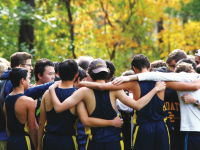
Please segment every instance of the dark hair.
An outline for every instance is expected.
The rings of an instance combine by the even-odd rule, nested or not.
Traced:
[[[86,71],[87,70],[90,63],[93,59],[92,57],[83,56],[81,57],[77,60],[79,66]]]
[[[34,70],[35,80],[38,81],[39,81],[38,75],[39,73],[42,77],[44,72],[45,72],[45,68],[46,66],[50,66],[54,67],[53,61],[52,63],[49,59],[40,59],[36,62]]]
[[[13,68],[19,66],[20,64],[24,64],[27,59],[31,59],[32,58],[31,54],[30,54],[26,52],[17,52],[13,54],[13,56],[12,54],[10,58],[11,60],[11,68]]]
[[[75,76],[78,72],[78,66],[76,62],[74,60],[68,59],[69,60],[65,60],[59,63],[58,66],[58,72],[60,76],[61,80],[66,81],[70,80],[71,81],[73,80]]]
[[[100,80],[106,80],[108,78],[109,74],[108,72],[102,71],[98,73],[96,73],[96,74],[92,72],[92,69],[91,71],[89,68],[88,73],[91,77],[93,80],[93,81]]]
[[[76,82],[80,76],[80,81],[82,81],[86,76],[87,78],[86,72],[80,67],[78,67],[78,73],[79,73],[77,78],[76,78],[74,82]]]
[[[175,60],[176,63],[180,60],[184,58],[187,58],[187,55],[184,50],[176,49],[172,51],[168,56],[166,62],[167,63],[169,64],[172,60]]]
[[[135,55],[132,60],[131,65],[131,69],[133,69],[133,67],[134,67],[140,70],[140,71],[144,68],[145,68],[149,69],[150,65],[149,59],[144,55],[142,54],[138,54],[140,55]]]
[[[109,70],[109,74],[107,79],[108,79],[112,78],[116,70],[115,66],[114,65],[111,61],[106,60],[105,62],[106,62],[107,67]]]
[[[9,80],[10,78],[12,85],[13,83],[13,88],[19,87],[20,83],[20,81],[22,78],[26,80],[27,75],[28,71],[27,69],[19,67],[15,68],[13,68],[9,73]]]
[[[196,72],[200,74],[200,64],[196,66]]]
[[[153,72],[158,72],[171,73],[170,69],[167,67],[161,67],[157,68],[155,68],[154,67]]]
[[[176,65],[177,66],[182,62],[183,62],[187,63],[192,64],[193,69],[196,71],[196,66],[195,61],[194,63],[191,59],[185,58],[180,60],[179,60]]]
[[[58,66],[59,62],[53,62],[55,70],[56,75],[58,72]]]
[[[152,69],[155,68],[163,67],[167,67],[166,61],[165,63],[163,60],[157,60],[155,61],[150,64]]]

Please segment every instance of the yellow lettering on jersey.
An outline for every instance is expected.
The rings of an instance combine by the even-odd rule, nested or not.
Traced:
[[[175,110],[175,108],[173,102],[171,102],[171,110]]]
[[[181,105],[177,102],[175,102],[176,107],[176,111],[177,111],[181,110],[179,108],[181,107],[178,105]]]

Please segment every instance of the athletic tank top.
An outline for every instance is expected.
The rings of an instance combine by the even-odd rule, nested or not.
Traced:
[[[155,94],[148,104],[138,111],[135,111],[136,117],[136,122],[133,123],[139,124],[143,123],[159,121],[163,120],[166,116],[164,110],[163,111],[164,102]],[[142,82],[138,82],[141,90],[141,94],[140,98],[144,96],[150,92],[155,86],[156,82],[151,81],[145,82],[147,81],[140,81]]]
[[[24,96],[24,94],[20,94],[22,93],[15,95],[9,95],[6,97],[5,104],[7,116],[7,126],[11,134],[14,133],[22,133],[26,135],[28,135],[28,128],[29,130],[27,123],[20,123],[20,122],[17,118],[15,114],[15,104],[18,98],[22,96]]]
[[[45,131],[51,133],[66,135],[73,136],[71,135],[76,135],[75,126],[74,128],[78,116],[75,115],[71,113],[70,109],[68,109],[60,113],[56,113],[53,107],[50,111],[46,112],[47,119],[47,123],[45,127]],[[56,88],[55,91],[57,96],[61,103],[67,98],[72,95],[75,90],[74,88],[70,88],[66,89]]]
[[[110,96],[109,91],[101,91],[93,90],[94,92],[95,97],[96,101],[96,105],[95,109],[91,115],[89,116],[92,117],[99,118],[103,119],[110,120],[114,119],[117,115],[116,111],[113,108],[110,100]],[[100,127],[90,128],[91,130],[91,134],[89,135],[90,139],[91,140],[95,142],[110,142],[119,141],[122,139],[120,134],[122,129],[111,126],[107,126],[109,127]]]

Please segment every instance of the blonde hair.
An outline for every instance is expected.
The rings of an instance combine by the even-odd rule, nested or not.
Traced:
[[[9,68],[10,66],[10,62],[4,58],[0,58],[0,63],[5,63]]]
[[[181,72],[185,72],[189,73],[192,72],[196,72],[193,67],[192,64],[187,63],[183,62],[182,62],[176,66],[175,71],[177,73]]]
[[[7,70],[8,68],[8,66],[4,63],[0,63],[0,78],[2,76],[3,72]]]

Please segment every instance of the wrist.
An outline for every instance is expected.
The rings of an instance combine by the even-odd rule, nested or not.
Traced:
[[[199,100],[196,99],[195,103],[193,104],[196,106],[200,105],[199,104]]]

